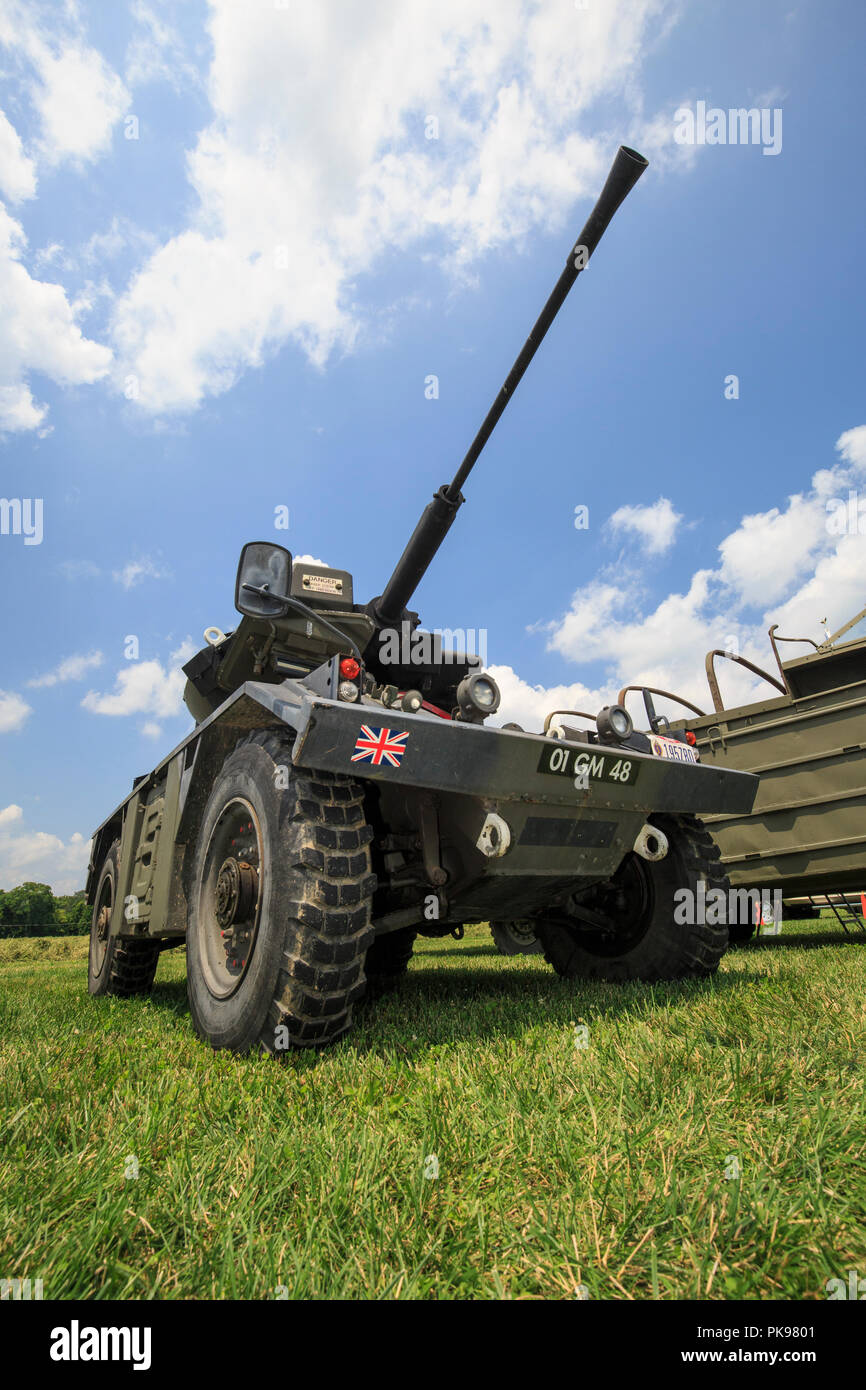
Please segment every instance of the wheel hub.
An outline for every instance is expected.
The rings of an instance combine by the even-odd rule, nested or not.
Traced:
[[[101,908],[98,914],[96,922],[96,932],[98,940],[102,942],[107,939],[111,915],[111,909],[110,905],[106,905]]]
[[[257,869],[251,864],[228,856],[221,866],[216,885],[216,916],[219,927],[224,934],[232,929],[236,923],[245,922],[253,915],[258,897],[259,886]]]

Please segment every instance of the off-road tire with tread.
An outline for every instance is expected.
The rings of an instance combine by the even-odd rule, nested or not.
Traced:
[[[112,843],[103,861],[97,887],[92,918],[89,953],[88,988],[90,994],[97,997],[107,995],[130,997],[151,992],[161,949],[158,944],[145,939],[110,938],[106,943],[104,959],[100,963],[97,922],[104,900],[106,888],[110,882],[110,900],[112,907],[115,900],[119,878],[119,863],[120,839]]]
[[[241,740],[223,764],[204,809],[188,889],[188,995],[195,1030],[214,1047],[243,1052],[260,1048],[279,1057],[291,1047],[313,1048],[332,1043],[351,1027],[353,1006],[365,993],[364,959],[373,938],[371,902],[376,880],[371,872],[369,844],[373,834],[364,814],[362,787],[348,776],[295,768],[290,760],[295,734],[284,726],[253,733]],[[209,839],[225,805],[233,797],[242,797],[253,807],[261,830],[263,849],[257,932],[247,968],[234,994],[220,999],[209,989],[202,966],[201,878]]]
[[[594,954],[581,943],[581,930],[557,920],[539,920],[538,932],[547,962],[562,976],[623,982],[630,980],[656,981],[706,977],[715,972],[728,944],[728,928],[724,919],[719,925],[706,923],[682,924],[675,922],[676,890],[689,889],[696,898],[697,882],[704,879],[707,891],[721,888],[728,903],[729,881],[720,862],[720,850],[697,816],[657,814],[648,818],[668,837],[669,849],[665,858],[656,862],[640,861],[640,869],[647,874],[651,890],[651,909],[646,930],[642,937],[620,954]]]

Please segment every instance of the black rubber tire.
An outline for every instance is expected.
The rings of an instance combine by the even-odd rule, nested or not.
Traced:
[[[256,732],[241,741],[225,761],[204,808],[188,891],[187,975],[189,1004],[196,1031],[214,1047],[240,1052],[258,1049],[282,1057],[289,1047],[316,1048],[333,1042],[351,1027],[353,1006],[365,993],[364,958],[372,939],[371,902],[376,880],[370,869],[371,830],[365,818],[361,786],[347,776],[295,769],[290,759],[295,735],[283,727]],[[210,837],[226,802],[242,796],[254,809],[262,835],[262,884],[257,933],[246,971],[234,993],[221,999],[209,989],[201,963],[206,925],[200,919],[201,878]],[[285,768],[288,785],[277,787],[277,768]]]
[[[88,969],[88,991],[95,997],[110,995],[129,997],[148,993],[152,988],[160,953],[159,944],[147,940],[132,940],[115,937],[107,941],[104,956],[100,963],[97,920],[104,898],[104,889],[110,882],[111,904],[115,901],[119,876],[119,860],[120,840],[115,840],[107,852],[101,868],[94,904],[90,937]]]
[[[651,916],[648,931],[630,948],[617,955],[592,954],[581,941],[581,931],[558,920],[539,920],[538,932],[547,962],[563,977],[621,981],[631,980],[658,981],[712,976],[729,943],[727,924],[678,924],[674,918],[675,892],[686,887],[694,891],[700,878],[707,882],[707,890],[719,888],[727,894],[730,884],[720,862],[720,850],[697,817],[654,815],[649,819],[667,835],[670,849],[665,859],[652,863],[641,861],[644,871],[648,871],[652,894]]]
[[[368,980],[393,981],[406,974],[413,953],[414,943],[418,933],[414,927],[399,928],[376,939],[367,951],[364,970]]]

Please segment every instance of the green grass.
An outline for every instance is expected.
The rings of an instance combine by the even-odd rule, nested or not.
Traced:
[[[321,1055],[295,1053],[285,1062],[213,1053],[194,1036],[186,1006],[183,953],[163,955],[152,998],[91,1000],[86,993],[86,940],[1,941],[0,1275],[43,1279],[45,1298],[267,1298],[281,1285],[290,1298],[573,1298],[579,1284],[594,1298],[824,1298],[826,1279],[866,1267],[864,948],[824,923],[785,927],[786,935],[731,952],[711,983],[653,986],[567,985],[537,957],[501,958],[484,928],[469,928],[466,941],[422,941],[406,981],[396,992],[362,1009],[351,1037]],[[589,1047],[574,1046],[578,1022],[589,1025]]]

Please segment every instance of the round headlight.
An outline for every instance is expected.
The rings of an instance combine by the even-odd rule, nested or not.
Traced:
[[[602,742],[625,741],[631,735],[633,728],[632,720],[626,709],[622,705],[605,706],[598,714],[596,720],[599,737]]]
[[[461,717],[466,720],[480,720],[498,709],[501,696],[495,680],[486,673],[474,672],[463,679],[458,686],[456,694]]]

